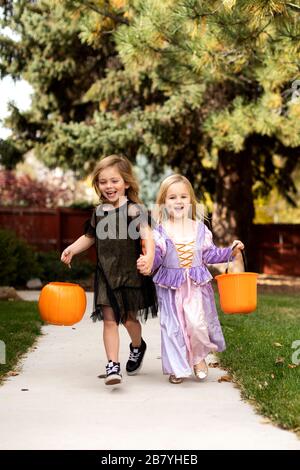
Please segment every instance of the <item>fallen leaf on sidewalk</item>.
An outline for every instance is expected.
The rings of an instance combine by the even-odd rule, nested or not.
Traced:
[[[29,391],[29,389],[21,389],[21,391]]]
[[[272,423],[271,420],[270,420],[266,418],[266,419],[260,421],[261,424],[268,424]]]
[[[275,364],[283,364],[285,360],[286,359],[282,357],[278,357],[277,359],[276,357]]]
[[[217,362],[213,362],[215,363],[210,362],[208,365],[208,367],[213,368],[217,368],[221,365]]]
[[[218,381],[219,383],[224,382],[232,382],[233,380],[233,378],[229,375],[224,375],[222,376],[218,379]]]
[[[12,371],[7,374],[9,376],[17,376],[20,374],[18,372],[14,372]]]

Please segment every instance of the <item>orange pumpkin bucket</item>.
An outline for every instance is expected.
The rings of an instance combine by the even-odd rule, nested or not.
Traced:
[[[51,324],[63,326],[70,326],[80,321],[84,314],[86,307],[86,294],[82,287],[73,283],[55,282],[51,282],[44,286],[40,294],[38,305],[41,318],[46,322]]]
[[[226,314],[247,314],[252,312],[256,309],[257,303],[257,280],[258,274],[250,272],[236,273],[228,273],[229,263],[230,259],[228,259],[227,268],[225,274],[217,275],[216,277],[219,293],[221,309]],[[243,259],[245,270],[246,268],[246,260],[243,250],[242,252]]]

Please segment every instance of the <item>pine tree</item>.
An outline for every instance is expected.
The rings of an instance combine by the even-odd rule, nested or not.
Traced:
[[[162,92],[157,92],[150,79],[144,74],[128,75],[119,59],[112,33],[116,21],[108,17],[103,17],[89,7],[81,6],[81,2],[64,2],[57,0],[46,0],[27,2],[17,0],[13,2],[6,2],[7,15],[3,23],[20,35],[20,42],[1,35],[0,40],[1,61],[0,66],[0,76],[11,75],[14,79],[25,78],[34,89],[31,110],[22,113],[13,104],[6,125],[13,130],[12,138],[0,147],[1,163],[7,165],[12,164],[11,156],[15,145],[19,151],[14,158],[13,164],[27,150],[34,148],[38,157],[51,167],[58,165],[67,168],[71,168],[81,175],[87,174],[101,155],[121,151],[127,153],[133,160],[139,146],[137,138],[133,139],[129,123],[124,121],[120,126],[121,117],[129,110],[146,106],[154,100],[160,101],[164,98]],[[120,14],[111,7],[111,15],[118,23]]]
[[[300,101],[291,99],[293,88],[299,75],[300,31],[300,9],[299,2],[276,1],[268,2],[261,0],[250,2],[243,0],[206,1],[190,0],[160,2],[155,0],[133,1],[134,14],[130,27],[122,26],[116,33],[119,53],[127,67],[138,67],[154,75],[171,98],[160,107],[160,112],[172,102],[179,103],[181,98],[187,104],[188,97],[197,138],[197,149],[192,157],[191,172],[185,170],[185,162],[170,158],[171,164],[191,177],[191,173],[206,179],[198,160],[215,173],[215,203],[213,220],[215,232],[224,243],[237,236],[248,242],[254,213],[253,198],[259,195],[267,195],[273,186],[277,186],[281,194],[292,203],[296,190],[291,176],[300,160]],[[178,120],[179,111],[173,118]],[[190,125],[189,132],[193,136]]]
[[[299,70],[300,7],[298,1],[194,0],[130,0],[92,0],[56,1],[42,0],[37,2],[1,2],[7,5],[16,4],[16,8],[7,12],[8,24],[21,33],[21,41],[17,44],[0,37],[2,75],[9,73],[16,77],[23,76],[34,86],[35,96],[32,108],[27,114],[12,110],[10,124],[14,131],[14,141],[34,148],[47,163],[65,165],[85,174],[102,154],[123,152],[133,159],[139,154],[145,154],[158,171],[166,164],[186,175],[192,182],[200,198],[206,190],[215,200],[213,216],[214,230],[221,242],[228,243],[234,236],[248,242],[254,213],[253,198],[268,194],[274,186],[292,203],[296,191],[292,175],[300,160],[300,105],[296,89]]]

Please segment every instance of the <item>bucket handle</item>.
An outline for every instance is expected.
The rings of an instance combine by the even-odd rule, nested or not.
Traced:
[[[242,254],[243,262],[244,266],[244,270],[246,273],[247,269],[247,262],[245,253],[243,248],[243,250],[240,250]],[[227,266],[225,272],[227,274],[228,274],[229,264],[230,260],[231,262],[232,253],[231,251],[231,253],[228,258],[227,262]],[[233,251],[238,244],[237,242],[232,248],[232,251]]]

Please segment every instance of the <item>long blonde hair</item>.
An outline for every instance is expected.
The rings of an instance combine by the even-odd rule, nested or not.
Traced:
[[[105,169],[109,167],[116,166],[120,174],[124,181],[130,187],[126,191],[127,198],[136,203],[141,205],[141,201],[139,197],[139,185],[136,177],[134,173],[133,168],[131,163],[125,156],[121,155],[112,154],[112,155],[102,158],[95,168],[92,175],[92,185],[100,199],[100,202],[104,202],[101,193],[99,189],[98,182],[99,174]]]
[[[155,217],[159,224],[162,222],[164,216],[163,212],[166,199],[167,192],[172,184],[181,182],[185,184],[188,190],[191,201],[191,205],[192,211],[191,215],[193,220],[195,220],[200,217],[198,217],[197,208],[198,202],[193,188],[189,180],[184,176],[180,174],[173,174],[164,179],[160,186],[158,194],[156,200],[156,212]]]

